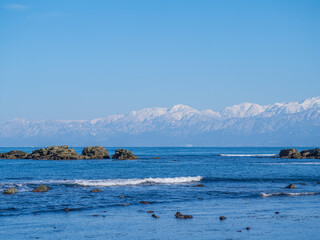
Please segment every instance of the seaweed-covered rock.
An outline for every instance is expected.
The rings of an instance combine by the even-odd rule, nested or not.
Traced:
[[[123,149],[119,148],[121,149],[116,150],[114,155],[112,155],[112,159],[125,160],[136,160],[138,157],[134,155],[131,151]]]
[[[48,188],[48,187],[44,185],[40,185],[39,187],[33,189],[32,192],[46,192],[51,188]]]
[[[98,192],[102,192],[102,190],[100,189],[92,189],[94,190],[89,191],[93,193]]]
[[[95,146],[91,147],[87,147],[83,149],[82,153],[81,158],[86,159],[109,159],[110,157],[109,153],[108,152],[104,147],[98,146]]]
[[[301,158],[301,156],[297,149],[282,149],[279,154],[279,157],[282,158]]]
[[[56,160],[66,160],[79,159],[80,157],[75,151],[74,149],[70,148],[66,145],[62,146],[53,146],[45,148],[42,148],[34,151],[26,158],[31,159],[37,159]]]
[[[314,149],[304,150],[300,152],[300,153],[303,159],[304,158],[320,158],[320,149],[318,148]]]
[[[25,152],[18,150],[12,150],[14,151],[7,152],[0,155],[0,158],[7,159],[25,159],[29,154]]]
[[[14,187],[10,188],[4,191],[3,194],[14,194],[18,192],[19,191],[15,188]]]

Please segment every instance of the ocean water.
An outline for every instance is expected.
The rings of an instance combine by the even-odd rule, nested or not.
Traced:
[[[7,239],[320,239],[320,174],[320,161],[315,159],[286,159],[272,158],[281,148],[129,148],[140,158],[136,161],[94,160],[75,160],[61,161],[39,160],[0,160],[0,191],[15,186],[19,192],[13,195],[0,194],[0,239]],[[45,193],[35,193],[31,190],[41,184],[48,185],[53,189]],[[193,215],[193,219],[177,219],[174,215],[178,211],[184,214]],[[285,189],[289,183],[296,184],[296,189]],[[37,148],[14,148],[29,152]],[[101,188],[102,192],[90,193],[91,189]],[[159,218],[155,220],[148,211],[153,211]],[[13,148],[0,148],[0,152],[11,151]],[[107,148],[111,155],[117,148]],[[144,205],[139,202],[147,200],[151,204]],[[226,216],[226,220],[220,221],[219,216]],[[80,154],[83,148],[74,148]],[[65,212],[66,207],[73,211]],[[195,187],[201,183],[204,187]]]

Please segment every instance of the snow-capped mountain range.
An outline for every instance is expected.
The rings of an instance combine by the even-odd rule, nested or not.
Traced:
[[[93,145],[97,144],[105,146],[197,146],[320,146],[320,97],[313,97],[300,102],[278,103],[263,106],[251,103],[244,103],[227,107],[223,111],[217,112],[209,109],[200,111],[189,106],[179,104],[169,108],[147,108],[125,114],[112,115],[108,117],[90,120],[49,120],[31,121],[23,119],[17,119],[0,123],[0,146],[40,146],[64,144],[76,146]]]

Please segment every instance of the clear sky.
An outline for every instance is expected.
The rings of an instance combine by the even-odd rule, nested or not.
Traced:
[[[276,102],[301,100],[308,97],[320,96],[320,1],[295,0],[207,0],[134,0],[56,0],[52,1],[36,0],[0,0],[0,122],[14,118],[41,119],[91,119],[117,113],[124,113],[146,107],[169,107],[177,103],[189,105],[198,109],[212,109],[218,111],[229,105],[245,102],[252,102],[260,104],[270,104]]]

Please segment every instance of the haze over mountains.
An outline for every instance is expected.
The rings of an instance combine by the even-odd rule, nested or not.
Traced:
[[[47,120],[31,121],[24,119],[16,119],[0,123],[0,146],[42,146],[67,144],[73,146],[100,145],[107,146],[320,146],[320,97],[313,97],[300,102],[278,103],[263,106],[251,103],[244,103],[228,107],[218,113],[212,110],[198,110],[188,106],[179,104],[169,108],[147,108],[127,114],[112,115],[108,117],[91,120]]]

